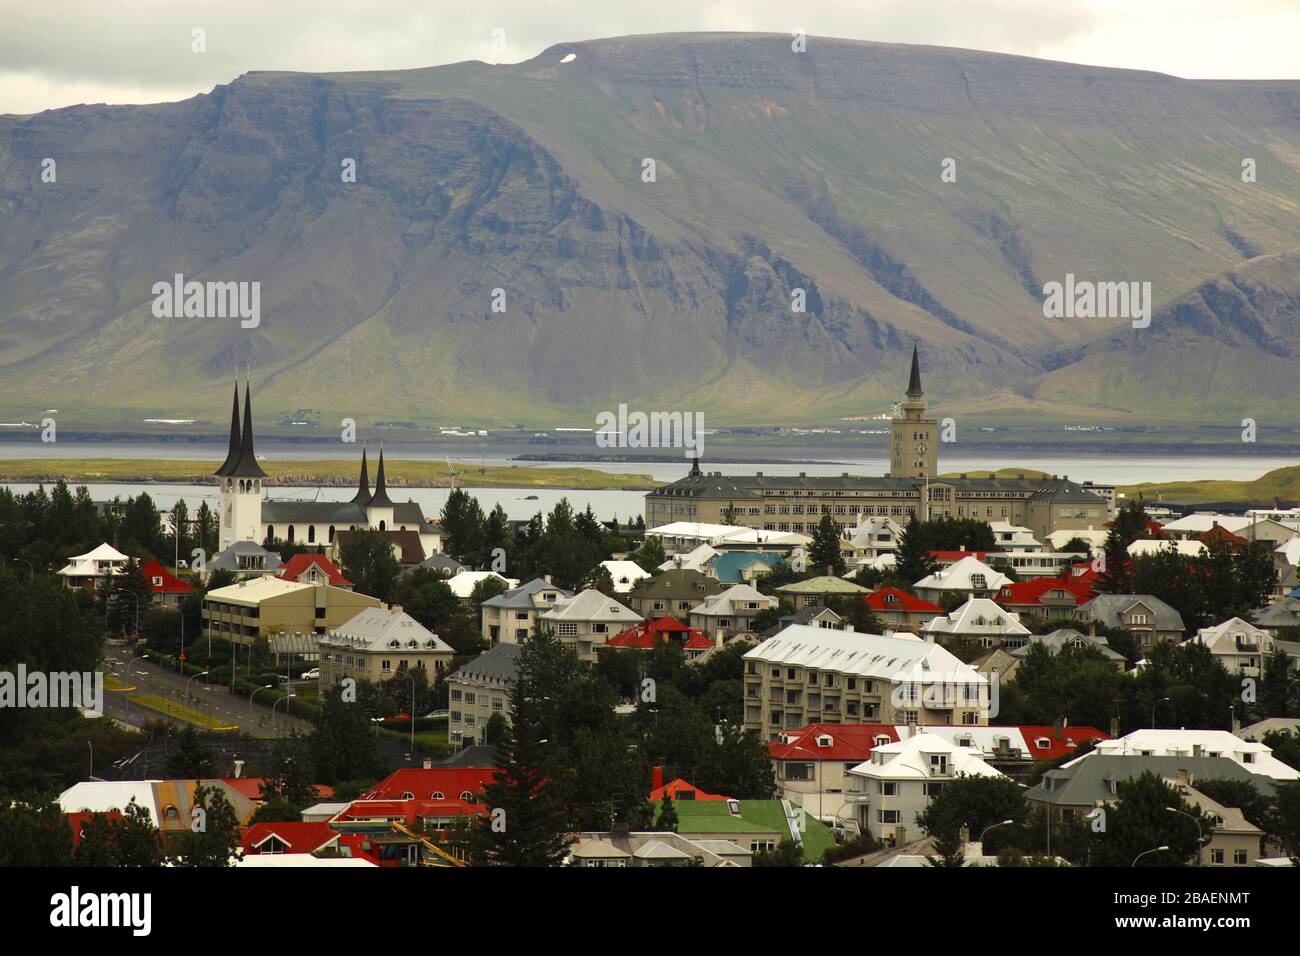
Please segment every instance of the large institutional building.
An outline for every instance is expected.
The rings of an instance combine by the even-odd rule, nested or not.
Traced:
[[[338,533],[363,529],[418,533],[425,556],[437,551],[437,531],[425,517],[418,502],[393,503],[386,491],[383,454],[381,449],[374,492],[370,491],[366,455],[363,448],[357,494],[348,502],[314,501],[269,501],[264,498],[263,480],[267,477],[255,458],[252,427],[250,387],[247,382],[241,427],[237,382],[233,402],[228,457],[214,474],[221,479],[219,548],[222,552],[237,542],[247,541],[259,544],[271,539],[329,547]]]
[[[891,468],[885,477],[850,476],[823,477],[763,475],[735,476],[703,472],[696,461],[687,477],[649,492],[645,500],[645,522],[651,528],[679,521],[721,524],[724,513],[734,508],[736,522],[751,528],[782,532],[812,532],[824,514],[830,514],[843,531],[855,527],[864,516],[889,516],[902,520],[913,513],[923,520],[944,516],[976,518],[990,522],[1003,521],[1029,528],[1039,540],[1058,530],[1099,528],[1110,518],[1108,501],[1065,477],[1035,478],[946,478],[938,476],[937,423],[927,417],[917,352],[914,348],[906,398],[891,424]]]

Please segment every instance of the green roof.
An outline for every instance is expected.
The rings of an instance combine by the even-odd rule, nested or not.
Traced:
[[[820,576],[781,586],[775,589],[780,593],[799,594],[864,594],[869,593],[868,589],[839,577],[831,576]]]
[[[676,800],[674,804],[679,821],[677,831],[685,836],[702,833],[776,832],[782,839],[791,836],[782,802],[778,800],[739,800],[740,816],[733,816],[726,800]],[[830,830],[812,814],[804,813],[805,826],[801,835],[805,861],[819,863],[825,850],[835,843]]]

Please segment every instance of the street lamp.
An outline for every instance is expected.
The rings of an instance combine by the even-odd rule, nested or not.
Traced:
[[[1151,727],[1155,730],[1156,712],[1156,708],[1159,703],[1164,702],[1172,702],[1171,698],[1166,696],[1158,699],[1153,702],[1152,707]]]
[[[1013,824],[1015,821],[1011,819],[1007,819],[991,825],[987,827],[980,833],[979,840],[981,847],[981,853],[983,850],[984,836],[988,831],[997,827]]]
[[[415,747],[415,699],[416,685],[413,676],[405,669],[400,669],[395,673],[401,676],[405,676],[411,681],[412,695],[411,714],[410,712],[411,724],[411,748],[412,760],[414,759]]]
[[[1136,867],[1139,860],[1143,857],[1150,854],[1163,851],[1167,851],[1170,848],[1166,845],[1162,845],[1155,848],[1143,852],[1139,854],[1134,859],[1132,866]]]
[[[1181,815],[1190,819],[1196,824],[1198,834],[1197,847],[1194,866],[1201,866],[1201,850],[1203,845],[1204,835],[1201,820],[1191,814],[1174,807],[1166,806],[1165,809],[1169,812]]]
[[[254,689],[250,695],[250,701],[249,718],[251,723],[253,715],[253,700],[257,692],[259,692],[264,689],[271,689],[274,685],[268,684]]]
[[[190,696],[190,684],[195,678],[206,676],[209,672],[206,670],[193,675],[187,680],[185,686],[185,696],[186,706],[189,706]]]
[[[288,716],[288,712],[287,701],[296,697],[296,693],[288,692],[285,697],[278,699],[273,703],[272,712],[272,735],[275,736],[275,707],[282,701],[286,701],[286,716]]]
[[[34,582],[34,568],[33,563],[25,559],[16,556],[7,560],[20,561],[28,566],[29,570],[29,581]],[[0,560],[5,560],[4,556],[0,555]]]

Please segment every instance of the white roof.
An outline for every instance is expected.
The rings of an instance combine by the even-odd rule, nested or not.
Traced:
[[[706,542],[715,538],[724,537],[733,532],[744,530],[736,526],[732,525],[679,521],[649,529],[644,533],[648,536],[682,538],[695,538]]]
[[[134,781],[85,781],[77,783],[60,794],[59,805],[64,814],[85,811],[103,813],[113,809],[124,811],[132,800],[149,812],[151,822],[157,827],[160,822],[157,810],[153,784],[161,781],[138,780]]]
[[[702,571],[709,561],[718,556],[718,551],[706,543],[699,545],[690,551],[682,554],[672,556],[658,566],[658,570],[690,569]]]
[[[1272,756],[1271,749],[1261,743],[1243,740],[1228,731],[1199,729],[1146,729],[1134,731],[1114,740],[1097,741],[1093,753],[1123,756],[1147,754],[1155,756],[1191,756],[1195,747],[1199,745],[1202,756],[1212,757],[1219,756],[1231,759],[1255,773],[1277,780],[1300,780],[1300,772]],[[1071,766],[1075,760],[1062,766]]]
[[[267,599],[306,590],[313,590],[315,585],[299,582],[285,580],[271,576],[261,576],[243,580],[235,584],[209,591],[205,599],[239,605],[253,606]]]
[[[1230,515],[1211,513],[1194,513],[1161,525],[1166,532],[1185,535],[1200,533],[1211,529],[1216,523],[1227,531],[1250,539],[1252,526],[1258,531],[1268,530],[1270,539],[1277,537],[1279,531],[1284,532],[1279,539],[1285,539],[1287,532],[1294,534],[1294,529],[1271,519],[1248,515]]]
[[[1108,536],[1108,529],[1100,528],[1089,528],[1087,529],[1068,529],[1055,531],[1047,535],[1046,539],[1053,549],[1058,549],[1076,537],[1093,547],[1103,547]]]
[[[1010,579],[973,556],[965,556],[947,568],[939,570],[915,583],[915,588],[926,588],[936,590],[998,590],[1005,584],[1010,583]],[[973,575],[983,575],[985,584],[977,589],[972,582]]]
[[[467,599],[471,596],[474,588],[478,583],[487,578],[495,578],[506,584],[508,588],[518,587],[518,580],[508,578],[491,571],[470,571],[466,570],[458,573],[445,580],[447,584],[458,598]]]
[[[345,645],[354,649],[379,650],[397,645],[392,649],[454,654],[452,647],[405,612],[379,607],[370,607],[362,610],[342,625],[331,629],[328,636],[322,640],[322,644]]]
[[[772,596],[764,595],[749,584],[736,584],[717,594],[707,598],[698,606],[690,611],[692,615],[698,614],[708,616],[731,616],[736,613],[740,604],[756,601],[761,609],[778,605],[778,599]]]
[[[91,575],[98,573],[96,565],[100,563],[123,564],[128,561],[129,557],[105,542],[91,551],[81,555],[70,557],[66,566],[57,573],[66,576]]]
[[[897,633],[887,636],[791,624],[744,655],[746,659],[831,671],[856,676],[899,681],[914,679],[923,672],[942,677],[950,683],[987,683],[986,679],[941,646],[906,633]]]
[[[541,614],[540,619],[548,621],[598,621],[632,625],[644,620],[641,616],[616,600],[593,589],[586,589]]]
[[[1018,615],[1007,611],[989,598],[969,598],[966,603],[945,615],[934,617],[921,628],[926,633],[1001,636],[1030,634],[1029,629],[1020,623]]]
[[[622,560],[608,560],[600,562],[600,565],[608,570],[614,582],[615,591],[622,593],[630,591],[639,580],[652,576],[634,561]]]
[[[1282,543],[1275,551],[1275,553],[1281,554],[1288,564],[1295,565],[1300,565],[1300,536],[1290,539]]]
[[[316,857],[309,853],[290,853],[288,854],[248,854],[233,865],[237,867],[251,868],[318,867],[343,867],[368,868],[377,865],[364,857]]]
[[[1213,652],[1222,653],[1236,653],[1236,640],[1239,636],[1259,645],[1265,650],[1272,645],[1272,634],[1238,617],[1233,617],[1219,624],[1199,630],[1192,640],[1205,645]]]
[[[797,532],[782,532],[745,528],[729,527],[729,532],[714,539],[714,544],[737,545],[761,545],[798,547],[811,543],[811,537]]]
[[[634,858],[643,859],[670,860],[689,859],[690,855],[657,839],[651,839],[638,848],[633,854]]]
[[[873,747],[871,760],[850,769],[851,774],[870,778],[896,780],[925,780],[940,776],[944,779],[962,774],[972,776],[1001,777],[1006,776],[987,764],[979,752],[972,748],[959,747],[943,736],[922,731],[900,741]],[[935,755],[944,755],[948,758],[946,771],[940,775],[932,772],[930,758]]]
[[[1203,542],[1191,540],[1174,540],[1141,539],[1133,541],[1128,547],[1126,552],[1131,556],[1149,556],[1160,552],[1173,550],[1181,556],[1194,557],[1204,552],[1207,548]]]

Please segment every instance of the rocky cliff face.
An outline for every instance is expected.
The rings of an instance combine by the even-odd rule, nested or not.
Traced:
[[[1251,393],[1273,410],[1296,410],[1294,258],[1274,258],[1300,245],[1300,83],[1208,83],[952,50],[811,39],[807,54],[791,53],[787,37],[693,34],[563,44],[515,67],[474,64],[376,74],[251,74],[185,103],[138,107],[84,107],[0,120],[0,410],[60,407],[67,414],[214,413],[236,364],[252,363],[262,413],[312,403],[327,415],[571,424],[623,400],[647,408],[702,409],[716,421],[780,422],[879,411],[898,395],[910,342],[922,343],[929,389],[952,410],[1013,408],[1068,415],[1081,409],[1181,413],[1239,405],[1243,386],[1156,378],[1160,391],[1115,387],[1112,369],[1137,349],[1234,356],[1266,378]],[[1042,316],[1041,285],[1070,273],[1099,280],[1150,280],[1163,311],[1136,345],[1122,321],[1062,321]],[[261,325],[244,330],[235,319],[154,319],[152,285],[179,273],[192,280],[261,282]],[[1241,157],[1257,160],[1259,182],[1241,183]],[[57,160],[57,183],[41,182],[43,158]],[[1258,278],[1248,293],[1232,282],[1239,271]],[[940,179],[946,158],[956,161],[956,183]],[[343,182],[344,161],[356,161],[356,183]],[[644,159],[655,160],[655,182],[642,180]],[[790,309],[797,289],[807,309]]]

